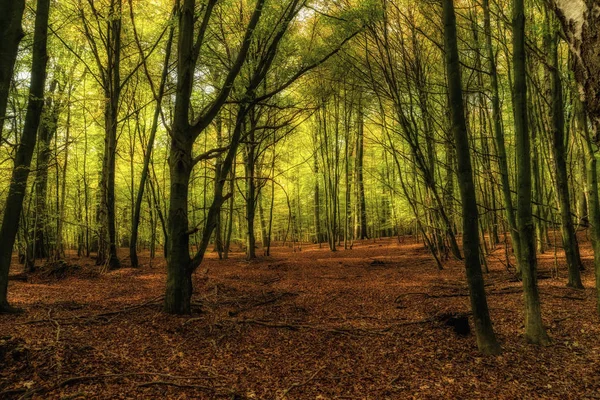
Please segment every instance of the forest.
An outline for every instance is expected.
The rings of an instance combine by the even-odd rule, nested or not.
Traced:
[[[600,387],[600,201],[597,158],[600,153],[600,0],[0,0],[0,299],[0,399],[164,398],[221,399],[598,398]]]

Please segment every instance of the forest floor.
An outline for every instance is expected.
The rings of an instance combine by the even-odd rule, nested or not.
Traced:
[[[468,314],[470,307],[462,262],[449,261],[440,272],[422,245],[388,239],[355,243],[353,250],[333,252],[310,245],[295,253],[290,248],[274,248],[273,256],[247,262],[242,253],[234,253],[230,260],[218,261],[212,253],[196,274],[193,316],[168,316],[161,311],[161,301],[166,279],[164,261],[142,255],[143,268],[99,273],[91,260],[72,258],[68,261],[83,268],[61,279],[33,275],[28,282],[10,281],[10,301],[26,311],[20,315],[0,315],[0,399],[39,398],[66,399],[89,398],[265,399],[546,398],[600,398],[600,326],[596,313],[591,251],[587,242],[582,247],[585,291],[565,288],[566,274],[561,253],[558,259],[560,278],[551,278],[555,260],[552,252],[540,256],[540,286],[544,320],[554,343],[542,348],[524,343],[521,285],[502,264],[504,251],[499,247],[490,257],[490,273],[485,276],[491,315],[504,352],[498,357],[483,357],[477,351],[474,335],[460,336],[443,322],[443,314]],[[15,264],[12,274],[18,274],[22,267]]]

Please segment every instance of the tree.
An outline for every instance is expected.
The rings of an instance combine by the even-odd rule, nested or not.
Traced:
[[[167,261],[167,284],[165,300],[165,311],[174,314],[189,314],[191,310],[192,282],[191,278],[194,271],[200,264],[206,248],[198,250],[194,258],[190,258],[189,249],[189,231],[188,210],[189,182],[194,164],[214,153],[192,157],[193,144],[201,133],[211,124],[228,98],[237,77],[245,61],[252,38],[252,34],[260,19],[265,0],[257,0],[254,10],[249,22],[236,59],[229,70],[222,87],[213,101],[205,108],[203,113],[192,123],[189,122],[191,107],[194,72],[205,34],[211,19],[216,0],[209,0],[204,10],[198,29],[197,37],[194,43],[196,0],[183,0],[179,13],[179,28],[177,74],[177,86],[169,164],[171,183],[168,224],[169,247]],[[211,209],[215,218],[224,199],[219,192],[216,192]],[[221,176],[227,176],[235,153],[228,155],[221,169]],[[210,230],[207,246],[214,227],[209,226],[211,221],[207,221],[206,225]]]
[[[99,9],[93,1],[87,0],[94,20],[89,21],[80,3],[80,16],[86,38],[95,59],[97,71],[95,76],[102,88],[105,97],[104,108],[104,147],[100,185],[99,203],[96,217],[99,225],[98,234],[98,253],[96,261],[98,265],[105,264],[110,269],[120,268],[120,263],[117,252],[115,217],[115,174],[117,135],[121,94],[123,87],[128,79],[121,80],[122,32],[122,2],[118,0],[109,0],[108,5],[102,4],[103,9]],[[94,34],[94,25],[98,27]]]
[[[600,26],[600,15],[597,11],[599,6],[598,0],[582,0],[566,1],[552,0],[551,4],[563,28],[570,50],[574,56],[573,68],[575,73],[575,78],[579,85],[583,103],[591,121],[597,140],[600,133],[600,55],[597,50],[600,43],[600,38],[597,27]]]
[[[512,22],[513,26],[513,63],[514,85],[514,117],[516,144],[516,156],[518,169],[517,190],[517,223],[521,245],[520,252],[520,265],[522,276],[525,301],[525,336],[528,341],[534,344],[547,344],[549,339],[542,323],[541,310],[537,280],[537,265],[532,206],[532,193],[530,152],[531,146],[528,128],[527,102],[525,34],[525,12],[523,0],[513,0]]]
[[[549,98],[551,99],[550,113],[551,117],[552,147],[556,180],[556,188],[560,206],[561,222],[563,245],[566,256],[568,271],[568,286],[575,288],[583,288],[580,273],[581,261],[579,255],[579,248],[575,233],[571,209],[568,174],[566,162],[564,107],[563,92],[558,54],[558,32],[552,28],[552,21],[548,21],[549,17],[546,17],[546,49],[548,57],[547,72],[550,77],[548,85]]]
[[[517,261],[517,271],[519,271],[520,251],[520,239],[515,217],[515,213],[512,199],[506,150],[504,135],[505,135],[502,124],[502,115],[500,101],[498,75],[496,62],[496,58],[492,42],[492,33],[489,0],[483,0],[484,19],[485,41],[490,74],[492,94],[492,112],[493,128],[501,180],[501,187],[506,214],[511,236],[511,240]]]
[[[162,103],[168,78],[175,26],[174,20],[171,25],[165,48],[165,53],[162,73],[157,89],[153,81],[147,63],[145,54],[141,44],[134,20],[134,10],[132,0],[129,0],[130,14],[136,43],[140,56],[145,75],[150,85],[153,96],[156,103],[147,145],[144,153],[143,166],[133,211],[133,216],[131,224],[131,237],[129,247],[130,261],[132,268],[137,268],[139,265],[137,254],[138,234],[142,203],[149,174],[150,163],[156,136],[159,126]],[[173,9],[173,21],[176,14],[176,8]]]
[[[0,140],[2,136],[3,129],[11,83],[13,76],[14,65],[17,59],[18,47],[21,40],[24,34],[21,23],[25,6],[25,0],[0,0],[0,7],[1,12],[0,17],[0,36],[2,39],[0,42]]]
[[[456,28],[456,21],[453,0],[443,0],[443,11],[444,37],[449,98],[451,112],[452,130],[455,142],[458,167],[458,178],[462,202],[463,234],[463,250],[467,277],[478,345],[479,350],[485,354],[496,354],[500,352],[500,347],[495,336],[489,314],[486,297],[479,253],[480,245],[478,226],[478,218],[477,201],[470,157],[469,142],[463,106],[463,99],[461,83],[460,63],[458,51]]]
[[[4,209],[2,224],[0,231],[0,313],[17,311],[8,302],[8,280],[13,248],[23,207],[23,200],[25,196],[27,181],[29,175],[31,162],[36,143],[37,131],[43,110],[46,73],[48,58],[47,50],[48,24],[50,8],[50,0],[38,0],[36,14],[34,31],[30,86],[24,127],[16,154],[10,182],[10,186]]]

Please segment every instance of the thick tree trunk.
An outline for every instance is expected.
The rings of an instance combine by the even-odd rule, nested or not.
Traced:
[[[536,344],[547,344],[549,339],[542,323],[541,310],[537,280],[537,265],[532,207],[531,156],[531,147],[528,129],[526,78],[525,33],[524,0],[513,0],[513,57],[514,79],[514,109],[516,148],[516,156],[518,168],[517,191],[517,221],[520,237],[520,266],[522,275],[525,301],[525,334],[527,341]]]
[[[16,61],[19,44],[24,35],[21,24],[25,6],[25,0],[0,0],[0,30],[0,128],[0,138],[1,140],[8,101],[8,97],[14,70],[14,65]]]
[[[584,104],[589,117],[595,130],[595,140],[600,142],[600,53],[598,49],[600,45],[600,35],[598,34],[600,25],[600,2],[596,0],[552,0],[551,4],[563,28],[570,49],[574,56],[574,66],[575,78],[579,85],[581,98]]]
[[[449,95],[452,117],[452,128],[456,149],[458,169],[459,184],[462,202],[463,226],[463,249],[472,310],[474,318],[478,349],[485,354],[496,354],[500,353],[500,347],[496,339],[489,314],[484,285],[479,252],[480,244],[478,229],[478,210],[470,157],[469,142],[463,104],[460,70],[460,64],[457,44],[456,23],[453,0],[443,0],[443,12],[447,78],[449,86]]]
[[[178,140],[174,134],[171,144],[170,159],[169,163],[171,180],[170,189],[170,202],[168,220],[168,228],[169,246],[167,258],[168,267],[167,272],[167,287],[165,301],[165,312],[172,314],[189,314],[191,310],[192,282],[191,258],[189,252],[188,206],[189,186],[189,180],[192,170],[191,143],[183,140]]]
[[[16,154],[9,189],[5,205],[0,233],[0,313],[15,311],[8,303],[8,278],[14,244],[22,211],[31,162],[36,142],[37,132],[42,113],[47,63],[48,59],[47,50],[48,24],[50,0],[39,0],[37,4],[35,27],[33,42],[33,50],[30,89],[23,133]]]
[[[170,180],[170,196],[167,227],[169,240],[167,255],[167,283],[164,307],[166,312],[172,314],[187,314],[191,313],[192,275],[189,242],[188,199],[189,193],[189,181],[193,167],[192,156],[193,140],[191,136],[189,119],[190,101],[192,90],[193,68],[194,64],[192,58],[195,5],[195,0],[184,0],[179,13],[179,29],[177,73],[178,77],[169,160]]]

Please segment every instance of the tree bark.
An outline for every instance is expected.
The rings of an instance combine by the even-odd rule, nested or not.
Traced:
[[[550,76],[548,84],[549,96],[551,100],[550,113],[551,119],[552,149],[556,182],[556,189],[560,207],[562,237],[568,270],[568,281],[567,286],[579,289],[583,288],[580,273],[581,260],[579,258],[579,252],[571,210],[568,176],[567,171],[565,141],[563,92],[558,57],[558,35],[552,28],[552,23],[546,17],[546,49],[548,61],[547,69]]]
[[[492,111],[493,127],[501,181],[501,186],[508,224],[510,229],[511,241],[517,261],[517,272],[520,273],[519,263],[520,255],[520,239],[517,227],[512,199],[509,176],[506,149],[502,124],[502,116],[500,102],[499,87],[497,69],[495,55],[492,43],[492,35],[490,11],[489,0],[483,0],[484,18],[484,26],[486,41],[486,47],[489,65],[492,90]]]
[[[596,307],[597,314],[600,315],[600,205],[596,153],[594,149],[590,133],[588,127],[588,122],[582,105],[580,105],[578,112],[580,129],[583,130],[586,155],[588,166],[587,170],[588,172],[586,190],[588,198],[589,208],[589,216],[592,240],[592,245],[594,253],[594,264],[597,302]]]
[[[50,145],[56,133],[60,107],[59,103],[53,98],[59,82],[55,78],[50,85],[49,92],[44,107],[38,131],[37,150],[35,181],[35,196],[33,212],[31,216],[31,234],[25,267],[25,272],[32,272],[35,267],[35,259],[47,258],[49,254],[48,221],[49,216],[46,210],[48,178],[48,165],[50,158]]]
[[[537,265],[532,207],[531,156],[531,146],[528,128],[526,78],[525,25],[524,0],[513,0],[513,58],[514,80],[514,116],[516,144],[516,156],[518,168],[517,185],[517,224],[519,231],[521,248],[520,261],[525,301],[525,337],[530,343],[543,345],[549,343],[549,339],[542,323],[541,310],[537,280]]]
[[[32,63],[30,88],[24,128],[15,158],[8,195],[6,200],[0,232],[0,313],[16,311],[8,304],[8,280],[13,248],[20,220],[30,167],[37,137],[37,130],[40,123],[44,100],[44,91],[48,58],[47,51],[48,24],[50,0],[39,0],[37,4],[33,43]]]
[[[119,103],[122,83],[120,73],[121,47],[121,1],[111,0],[109,8],[109,19],[105,46],[107,59],[106,66],[99,65],[99,69],[103,72],[103,85],[104,95],[106,99],[104,111],[105,136],[100,188],[100,197],[99,212],[97,217],[99,224],[98,253],[96,261],[98,265],[106,265],[108,269],[115,269],[121,267],[117,252],[115,216],[115,176],[117,136]]]
[[[137,248],[139,224],[141,213],[141,207],[149,171],[149,166],[152,155],[155,139],[158,128],[158,124],[161,111],[162,101],[168,76],[174,32],[174,24],[172,24],[167,41],[162,74],[157,92],[153,87],[152,80],[145,61],[143,63],[146,76],[151,84],[156,103],[153,119],[147,146],[144,156],[143,166],[134,208],[131,230],[130,249],[129,248],[131,267],[136,269],[139,265],[137,254]],[[144,57],[143,51],[139,41],[136,40],[141,57]],[[131,7],[132,20],[133,22],[133,11]]]
[[[359,226],[358,239],[368,239],[367,228],[367,217],[365,196],[364,183],[364,175],[363,171],[364,165],[364,117],[362,108],[359,104],[358,119],[357,152],[356,160],[357,166],[356,165],[357,174],[358,195],[359,211]]]
[[[25,36],[21,24],[25,6],[25,0],[0,0],[0,30],[0,70],[0,140],[2,139],[2,135],[11,84],[20,41]]]
[[[192,260],[189,253],[189,228],[188,213],[189,181],[194,164],[192,150],[195,139],[212,123],[228,98],[234,83],[246,59],[254,31],[262,13],[264,0],[258,0],[247,28],[241,47],[222,88],[215,99],[198,118],[194,123],[190,124],[189,120],[195,63],[216,0],[209,0],[201,21],[197,40],[194,44],[195,22],[195,0],[184,0],[179,12],[179,27],[177,77],[177,88],[170,149],[169,164],[171,187],[168,217],[168,230],[169,246],[167,260],[167,284],[164,307],[166,312],[172,314],[187,314],[191,313],[192,274],[201,262],[215,227],[222,203],[227,199],[223,195],[223,188],[234,161],[242,132],[237,128],[232,136],[229,150],[221,168],[220,175],[216,180],[214,196],[203,231],[200,246]],[[237,118],[245,118],[246,110],[242,105]],[[236,128],[240,125],[236,121]]]
[[[595,130],[595,141],[600,141],[600,54],[597,50],[600,46],[600,36],[597,31],[600,24],[600,4],[598,0],[552,0],[551,4],[561,24],[574,59],[573,67],[576,81],[578,82],[580,95],[585,108]]]
[[[463,248],[467,278],[470,292],[471,307],[473,312],[478,348],[483,354],[496,354],[500,353],[500,347],[496,339],[489,314],[485,291],[479,252],[480,246],[480,240],[478,230],[478,216],[477,203],[470,156],[469,143],[466,124],[461,83],[460,65],[457,42],[456,23],[453,0],[444,0],[443,5],[444,34],[445,42],[445,54],[452,120],[452,128],[456,149],[458,168],[459,184],[462,202],[463,226]]]

